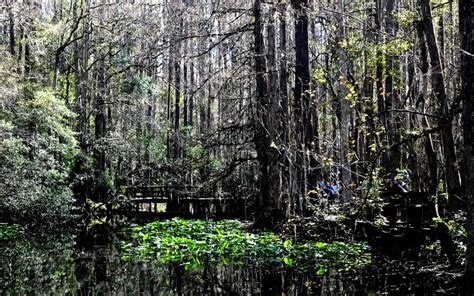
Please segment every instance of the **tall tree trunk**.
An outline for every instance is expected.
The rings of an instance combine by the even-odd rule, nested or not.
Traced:
[[[435,34],[434,31],[429,0],[418,0],[422,15],[422,20],[428,51],[430,56],[431,76],[431,81],[434,95],[438,102],[440,110],[440,114],[443,119],[438,123],[442,128],[441,135],[444,157],[445,177],[447,184],[447,189],[449,197],[448,206],[451,211],[458,210],[460,206],[461,184],[459,178],[458,166],[455,151],[454,141],[452,131],[452,115],[450,114],[446,92],[442,67]]]
[[[387,129],[388,143],[390,145],[397,143],[399,139],[398,134],[397,116],[393,116],[392,109],[397,108],[396,104],[399,84],[395,83],[395,88],[393,83],[397,81],[398,65],[398,57],[390,53],[386,55],[386,60],[385,91],[385,108],[386,112],[385,119],[386,120],[385,125]],[[387,38],[396,38],[396,26],[394,13],[396,12],[395,8],[395,0],[387,0],[386,5],[385,31],[387,35]],[[393,179],[396,174],[396,169],[400,167],[401,156],[400,147],[396,146],[389,152],[390,174]]]
[[[194,67],[195,67],[194,63],[191,63],[190,66],[190,85],[192,88],[190,92],[189,99],[189,112],[188,117],[189,119],[188,124],[191,126],[193,126],[194,122],[194,118],[193,120],[194,114],[194,96],[195,76],[195,71]]]
[[[416,99],[416,105],[422,104],[421,109],[425,113],[425,105],[427,89],[427,80],[429,68],[428,57],[428,52],[423,31],[423,23],[419,22],[417,24],[417,33],[419,42],[420,56],[419,58],[420,62],[419,68],[421,72],[420,83],[419,88],[421,92]],[[431,195],[436,194],[438,183],[438,164],[431,134],[427,134],[424,140],[424,148],[428,163],[428,170],[429,172],[427,182],[429,184],[428,189]],[[429,122],[427,116],[421,116],[421,125],[426,129],[430,128]]]
[[[465,278],[467,294],[474,294],[474,198],[474,55],[474,3],[469,0],[459,0],[459,7],[460,28],[461,44],[461,74],[462,84],[461,95],[463,106],[463,114],[462,121],[464,141],[464,152],[463,159],[464,163],[463,167],[464,171],[464,198],[466,202],[467,219],[466,223],[468,236],[467,241]]]
[[[172,100],[171,102],[172,96],[173,74],[173,68],[174,64],[173,59],[173,46],[171,38],[172,38],[171,33],[170,36],[169,48],[168,61],[168,71],[167,94],[167,119],[170,126],[172,123]],[[168,159],[171,157],[171,145],[170,128],[168,128],[167,133],[167,146],[166,144],[167,152],[166,154]]]
[[[25,36],[24,33],[24,27],[20,25],[19,28],[20,28],[19,33],[20,38],[19,39],[18,54],[17,52],[18,61],[21,63],[23,52],[23,45],[24,41],[23,40]]]
[[[256,113],[255,132],[255,142],[260,171],[260,207],[259,216],[256,222],[256,226],[263,228],[271,228],[276,227],[281,218],[278,212],[278,184],[277,180],[278,176],[278,157],[274,142],[276,134],[275,114],[273,114],[269,111],[273,109],[267,87],[267,83],[265,77],[266,69],[264,43],[262,29],[262,23],[261,0],[255,0],[253,10],[255,22],[254,23],[254,30],[255,46],[254,44],[255,58],[256,86]]]
[[[199,62],[198,69],[198,80],[201,86],[199,93],[199,132],[202,138],[206,129],[206,106],[205,102],[206,94],[206,89],[205,85],[203,85],[205,80],[204,77],[204,72],[203,61],[201,61],[205,58],[201,58]]]
[[[307,155],[309,165],[308,180],[308,189],[314,191],[316,188],[318,179],[320,174],[319,170],[319,166],[316,157],[320,154],[319,143],[319,134],[318,129],[319,129],[318,106],[319,97],[318,88],[318,82],[311,78],[310,86],[311,86],[310,92],[309,111],[309,115],[311,122],[310,130],[308,132],[308,136],[307,143],[308,141],[309,152]],[[313,36],[316,36],[316,29],[315,22],[314,19],[311,23],[312,31]],[[313,59],[311,63],[311,68],[315,69],[317,66],[317,59]]]
[[[272,175],[277,176],[272,182],[277,183],[271,187],[277,186],[279,195],[272,198],[277,199],[276,206],[280,212],[280,206],[282,206],[282,200],[279,181],[280,170],[281,166],[280,167],[281,160],[279,151],[283,150],[278,131],[279,122],[278,124],[279,93],[279,89],[277,65],[276,52],[275,19],[276,7],[271,7],[268,13],[269,13],[267,28],[267,40],[268,48],[267,52],[268,78],[268,104],[267,116],[274,119],[267,118],[268,125],[271,125],[271,130],[269,130],[271,138],[270,140],[274,143],[272,156],[276,158],[274,161],[279,163],[275,164],[271,173]],[[277,149],[274,149],[276,145]],[[272,193],[276,195],[276,192]]]
[[[86,38],[83,38],[74,42],[73,58],[74,72],[74,88],[75,100],[74,111],[78,114],[76,126],[76,132],[78,133],[79,143],[82,151],[86,152],[88,147],[87,138],[87,101],[85,88],[87,84],[87,77],[84,70],[86,66],[83,61],[87,54],[85,53],[86,49]],[[82,9],[80,0],[75,0],[73,4],[73,17],[74,21],[78,21],[78,9]],[[86,34],[86,28],[83,19],[83,33]],[[77,39],[77,33],[74,34],[74,39]]]
[[[384,131],[378,141],[384,145],[388,145],[387,140],[387,134],[388,128],[386,124],[387,122],[386,117],[385,96],[385,92],[383,80],[383,72],[384,68],[383,61],[383,51],[379,48],[383,41],[382,33],[383,13],[383,8],[381,0],[375,0],[376,4],[376,15],[375,22],[377,31],[376,36],[376,42],[378,46],[376,53],[376,61],[377,59],[376,72],[377,104],[379,116],[379,120],[384,129]],[[386,172],[390,171],[391,166],[387,152],[383,152],[382,157],[382,166]]]
[[[306,194],[307,177],[308,167],[306,163],[306,156],[312,146],[311,142],[313,133],[311,118],[311,114],[309,109],[310,93],[309,53],[308,36],[308,17],[306,12],[308,0],[297,1],[293,0],[291,2],[295,11],[295,78],[294,101],[295,133],[297,146],[296,157],[296,178],[295,182],[298,189],[295,193],[298,204],[298,212],[303,215],[303,207]],[[314,183],[315,179],[310,181]]]
[[[183,125],[184,127],[188,125],[188,67],[186,61],[184,61],[183,70],[183,79],[184,77],[183,86]]]
[[[180,87],[181,81],[181,76],[179,54],[177,54],[176,60],[174,65],[175,83],[175,103],[174,126],[174,150],[173,155],[174,159],[178,159],[180,156],[180,109],[181,85]]]
[[[24,40],[25,44],[25,49],[24,53],[25,61],[24,67],[26,76],[29,76],[32,66],[31,56],[29,40],[28,36],[25,34]]]
[[[107,191],[105,181],[106,157],[104,139],[106,135],[106,127],[105,104],[105,66],[103,60],[99,66],[97,78],[98,89],[96,94],[95,107],[95,141],[94,154],[96,162],[96,168],[98,177],[97,198],[98,201],[106,201],[107,197]]]
[[[207,124],[206,109],[206,91],[204,75],[204,63],[205,57],[201,57],[198,64],[198,81],[201,86],[199,93],[199,133],[201,141],[201,146],[206,148],[207,142],[207,137],[205,137],[206,128]],[[199,170],[200,180],[203,184],[207,179],[208,181],[207,166],[202,166]],[[209,153],[207,148],[202,154],[203,159],[208,160]]]
[[[444,13],[439,17],[438,26],[438,41],[440,54],[440,58],[441,66],[443,70],[446,68],[445,59],[445,32],[444,17]]]
[[[367,118],[365,125],[359,133],[363,139],[359,145],[359,150],[358,154],[364,163],[374,161],[371,147],[374,146],[376,125],[374,120],[375,110],[373,102],[374,86],[374,69],[369,64],[369,60],[370,54],[368,48],[363,51],[364,57],[364,81],[362,98],[363,106],[361,106],[361,110],[367,114]],[[364,26],[366,29],[375,27],[375,18],[376,9],[370,9],[366,16],[368,20]],[[366,169],[364,165],[357,165],[358,171],[357,175],[361,173],[365,174],[369,173]],[[368,45],[375,41],[376,33],[369,34]],[[368,102],[365,105],[364,102]]]
[[[350,160],[348,156],[350,152],[350,113],[349,102],[345,97],[348,93],[347,87],[342,83],[340,83],[339,91],[340,123],[340,151],[342,191],[341,189],[342,198],[345,202],[349,202],[352,194],[350,187],[352,178],[351,177],[351,169]],[[338,0],[337,5],[337,15],[336,19],[339,23],[338,38],[339,45],[345,39],[344,16],[344,0]],[[339,66],[340,75],[344,81],[348,81],[347,74],[348,69],[346,52],[342,47],[338,46]]]
[[[280,141],[284,147],[281,151],[282,166],[280,170],[280,192],[285,191],[285,202],[287,202],[287,206],[286,213],[289,214],[293,206],[291,200],[292,196],[291,171],[291,163],[289,160],[290,155],[288,152],[289,144],[289,131],[291,124],[289,124],[291,121],[289,114],[288,89],[287,53],[286,22],[286,6],[283,2],[280,6],[279,43],[280,60],[279,79],[279,103],[280,107],[279,128]]]
[[[212,92],[212,80],[209,80],[208,85],[207,107],[207,119],[206,117],[207,125],[207,130],[210,130],[212,126],[213,122],[212,109],[214,98]],[[209,74],[213,73],[212,72],[212,63],[209,63]],[[211,55],[209,55],[209,61],[211,61]]]
[[[10,52],[12,56],[15,56],[15,43],[16,45],[15,38],[15,23],[13,11],[13,6],[9,9],[8,13],[9,21],[9,42]]]

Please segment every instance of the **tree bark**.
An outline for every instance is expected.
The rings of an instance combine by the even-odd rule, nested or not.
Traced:
[[[106,201],[107,197],[107,191],[105,181],[106,157],[104,139],[106,135],[106,127],[105,104],[105,67],[104,62],[100,62],[97,78],[98,89],[96,94],[95,107],[95,141],[94,154],[96,162],[97,178],[98,185],[96,194],[97,194],[97,201]]]
[[[16,44],[15,39],[15,23],[13,11],[13,7],[10,7],[8,14],[9,20],[9,42],[10,52],[12,56],[15,56],[15,48]]]
[[[272,197],[277,200],[275,203],[276,208],[280,213],[282,204],[281,187],[279,183],[280,179],[281,159],[282,142],[280,142],[279,129],[278,131],[279,124],[278,120],[279,118],[278,113],[280,96],[279,95],[279,89],[277,65],[276,52],[275,19],[276,7],[270,7],[267,28],[267,37],[268,51],[267,55],[268,75],[268,104],[267,124],[269,129],[271,140],[278,149],[273,148],[272,154],[274,165],[271,175],[276,177],[270,181],[276,183],[271,187],[277,187],[272,194],[279,194]]]
[[[284,194],[283,201],[287,203],[286,213],[288,214],[291,210],[293,206],[292,198],[291,167],[291,163],[289,160],[290,155],[288,152],[289,144],[289,132],[291,119],[289,115],[288,88],[288,73],[287,69],[288,65],[287,48],[286,15],[286,5],[282,2],[279,9],[280,14],[279,33],[279,50],[280,56],[279,63],[280,61],[279,76],[279,104],[280,108],[279,115],[279,137],[284,149],[281,149],[280,153],[280,157],[282,160],[282,166],[280,169],[280,193]]]
[[[254,18],[254,34],[255,42],[254,46],[256,81],[256,111],[255,134],[255,142],[260,171],[259,177],[260,179],[260,206],[259,215],[256,221],[255,226],[262,228],[274,228],[282,218],[278,210],[278,199],[279,195],[278,188],[278,161],[277,150],[274,146],[275,134],[277,128],[274,122],[276,117],[270,110],[273,110],[268,91],[265,75],[267,69],[265,61],[265,53],[262,29],[262,23],[261,0],[255,0],[253,8]]]
[[[188,76],[188,68],[186,62],[187,61],[184,61],[183,72],[184,83],[183,84],[183,125],[184,127],[188,125]]]
[[[74,111],[78,114],[76,126],[76,132],[78,133],[79,145],[82,151],[86,152],[88,147],[87,130],[87,94],[86,90],[87,82],[87,76],[85,72],[86,64],[85,66],[84,61],[87,57],[86,48],[86,38],[74,41],[73,59],[74,71],[74,88],[75,100]],[[80,0],[75,0],[73,4],[73,17],[74,21],[78,21],[78,9],[82,9]],[[85,35],[86,33],[86,28],[83,28]],[[76,39],[77,35],[75,32],[74,39]],[[84,23],[83,26],[87,26]]]
[[[455,151],[454,141],[452,131],[452,115],[450,114],[443,74],[439,52],[434,31],[429,0],[418,0],[422,15],[422,20],[428,51],[430,56],[431,76],[431,81],[433,90],[433,94],[437,100],[439,105],[439,113],[443,119],[439,123],[443,128],[441,132],[441,137],[444,156],[445,177],[447,184],[447,191],[449,196],[448,205],[449,210],[454,211],[460,209],[461,184],[459,178],[458,166]]]
[[[206,96],[205,85],[202,85],[199,94],[199,101],[200,101],[198,105],[199,107],[199,132],[201,136],[203,136],[206,129],[206,107],[205,100]],[[204,76],[203,61],[201,61],[205,58],[201,58],[201,59],[198,66],[198,80],[200,84],[204,84]]]
[[[351,200],[352,192],[350,188],[352,178],[351,175],[351,170],[350,159],[347,155],[351,152],[350,147],[350,113],[349,102],[345,97],[348,93],[347,87],[342,83],[340,83],[339,92],[340,124],[340,150],[341,172],[341,191],[342,197],[345,202],[349,202]],[[338,42],[340,43],[345,39],[344,16],[344,0],[338,0],[337,5],[337,11],[338,11],[336,19],[339,23],[338,38]],[[347,58],[345,50],[338,45],[339,67],[340,74],[343,80],[348,81],[347,76],[348,67],[347,62]]]
[[[167,158],[171,158],[171,143],[170,132],[172,121],[172,95],[173,73],[173,64],[174,66],[173,57],[173,44],[171,39],[172,37],[170,33],[169,49],[168,58],[168,71],[167,94],[167,117],[168,123],[170,126],[167,131],[167,141],[166,145],[167,151],[166,156],[167,154]]]
[[[180,138],[180,102],[181,92],[180,88],[181,80],[180,62],[177,54],[176,60],[174,65],[175,85],[175,97],[174,132],[174,140],[173,147],[174,145],[173,154],[174,159],[178,159],[180,156],[180,142],[179,144]]]
[[[397,99],[399,92],[398,87],[393,85],[400,85],[396,75],[398,72],[398,56],[391,54],[386,54],[385,95],[385,109],[389,110],[398,108],[397,104]],[[386,5],[385,32],[387,33],[388,38],[396,38],[397,28],[394,13],[395,15],[395,0],[387,0]],[[385,125],[387,129],[388,144],[390,145],[399,142],[397,116],[394,117],[392,112],[387,112],[385,118],[386,120]],[[397,146],[390,151],[389,159],[390,167],[390,174],[393,179],[396,175],[396,169],[400,167],[401,163],[401,156],[400,147]]]
[[[463,156],[464,166],[464,198],[466,202],[467,219],[466,223],[468,236],[467,242],[465,278],[467,291],[466,295],[470,294],[474,294],[474,202],[474,55],[474,3],[469,0],[459,0],[459,7],[460,28],[461,44],[461,76],[462,82],[461,87],[461,95],[463,106],[462,120],[464,141],[464,152]]]
[[[25,34],[24,40],[25,44],[25,49],[24,53],[25,61],[24,67],[26,76],[29,76],[32,66],[31,54],[30,49],[29,39],[27,35]]]
[[[424,36],[423,24],[419,21],[416,25],[417,27],[417,32],[419,43],[420,55],[419,59],[420,61],[419,68],[421,72],[420,83],[420,88],[422,91],[418,96],[416,105],[422,104],[421,108],[422,112],[426,112],[425,105],[427,87],[426,82],[429,70],[428,53]],[[424,149],[428,162],[428,170],[429,172],[427,182],[429,184],[428,189],[429,193],[433,195],[436,194],[438,183],[438,163],[431,134],[426,134],[424,141]],[[429,122],[427,116],[421,116],[421,125],[426,129],[430,128]]]
[[[193,120],[194,114],[194,89],[191,89],[189,97],[189,110],[188,119],[189,117],[188,124],[191,126],[193,126],[194,122],[194,118]],[[194,71],[195,71],[194,67],[195,67],[194,63],[191,63],[190,66],[190,86],[193,87],[194,87],[195,83],[195,75]]]
[[[22,58],[23,50],[23,40],[25,35],[24,34],[24,30],[23,26],[18,26],[20,27],[19,32],[19,41],[17,57],[18,57],[18,61],[21,62]]]
[[[376,82],[377,104],[380,124],[383,126],[384,130],[378,140],[382,145],[388,145],[387,134],[388,129],[386,115],[387,117],[385,102],[385,92],[383,76],[384,65],[383,64],[383,52],[379,47],[376,52],[376,58],[377,62],[376,67]],[[381,0],[375,0],[376,4],[376,12],[375,23],[377,32],[376,35],[376,43],[380,46],[383,42],[383,38],[381,34],[382,30],[383,18],[383,9]],[[391,167],[389,159],[387,152],[382,152],[382,166],[386,173],[390,171]]]
[[[307,188],[307,179],[308,166],[306,162],[306,154],[311,151],[313,135],[310,107],[310,87],[309,56],[308,33],[308,17],[306,12],[308,1],[304,0],[300,1],[292,0],[291,2],[295,11],[295,78],[294,101],[295,134],[297,146],[296,157],[296,177],[295,182],[298,190],[294,191],[296,195],[295,199],[298,203],[297,212],[303,215],[303,209]],[[310,184],[314,184],[316,180],[311,180]]]

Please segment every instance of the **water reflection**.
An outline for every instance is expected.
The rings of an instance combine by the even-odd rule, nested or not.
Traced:
[[[331,288],[328,294],[336,294],[338,282],[323,280],[316,281],[309,276],[289,270],[270,269],[259,266],[215,266],[189,271],[176,264],[158,264],[124,261],[120,259],[120,248],[108,234],[73,231],[61,233],[23,233],[21,237],[12,240],[0,242],[0,294],[25,295],[49,294],[62,295],[278,295],[302,295],[313,294],[316,288],[321,293],[321,285]]]
[[[432,281],[420,282],[418,278],[411,281],[396,274],[394,279],[387,281],[394,272],[385,275],[373,267],[357,275],[334,278],[321,278],[291,270],[281,270],[275,267],[271,269],[260,266],[215,266],[189,271],[178,265],[168,264],[158,264],[124,261],[120,259],[120,247],[112,241],[117,239],[113,233],[101,231],[97,232],[88,232],[83,230],[59,233],[23,233],[22,237],[7,241],[0,241],[0,295],[344,295],[367,294],[377,291],[387,291],[391,284],[398,295],[426,293],[429,287],[436,288]]]

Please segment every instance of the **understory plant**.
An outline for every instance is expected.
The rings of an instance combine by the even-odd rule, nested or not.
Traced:
[[[20,225],[13,224],[11,225],[3,223],[0,223],[0,241],[13,239],[16,238],[21,231],[21,228],[18,226]]]
[[[63,101],[55,96],[51,90],[30,84],[25,86],[23,90],[13,97],[3,99],[3,108],[0,114],[0,130],[3,136],[1,144],[0,165],[0,186],[3,196],[0,200],[0,211],[14,219],[41,221],[37,219],[52,219],[56,217],[67,215],[72,203],[72,193],[68,185],[69,173],[76,150],[76,142],[74,138],[74,133],[68,124],[74,115],[67,107]]]

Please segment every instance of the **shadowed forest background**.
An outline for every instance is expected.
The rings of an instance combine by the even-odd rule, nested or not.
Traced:
[[[70,221],[84,225],[103,224],[112,213],[149,212],[204,218],[236,218],[252,221],[251,227],[278,232],[298,240],[313,239],[338,241],[366,240],[377,255],[385,256],[389,245],[408,251],[397,259],[428,266],[430,262],[465,277],[466,289],[472,289],[474,274],[474,137],[474,3],[466,0],[352,0],[248,1],[208,0],[130,1],[88,0],[3,0],[0,9],[0,222],[22,224],[46,223],[63,227]],[[192,200],[138,205],[138,198],[148,195],[174,195]]]

